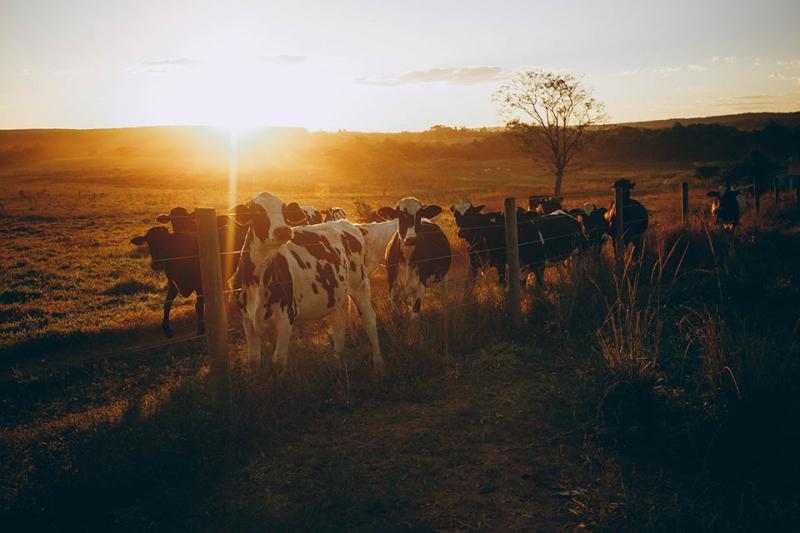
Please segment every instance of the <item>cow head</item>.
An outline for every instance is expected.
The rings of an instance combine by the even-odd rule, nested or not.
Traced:
[[[305,213],[297,203],[293,202],[287,205],[278,198],[266,192],[263,192],[253,198],[245,205],[237,205],[233,210],[233,216],[238,224],[250,227],[257,238],[263,243],[282,244],[292,239],[293,233],[291,227],[305,224],[307,221]]]
[[[562,205],[561,202],[563,198],[559,197],[531,197],[529,200],[529,206],[532,211],[536,211],[540,215],[546,215],[562,209]]]
[[[194,212],[190,213],[184,207],[175,207],[166,214],[161,214],[156,217],[156,221],[163,224],[171,223],[174,232],[196,232],[196,221]]]
[[[481,211],[486,206],[482,205],[474,206],[468,201],[454,204],[449,208],[453,214],[458,230],[458,237],[468,239],[469,234],[472,230],[485,224],[482,219]]]
[[[569,212],[580,222],[582,230],[586,239],[589,244],[601,245],[610,235],[610,228],[608,220],[606,218],[607,209],[605,207],[597,208],[592,204],[585,204],[584,208],[572,210]],[[587,206],[591,206],[587,210]]]
[[[312,206],[308,205],[301,207],[306,217],[306,224],[318,224],[323,222],[322,213],[318,210]]]
[[[405,198],[400,200],[395,208],[383,207],[379,209],[379,214],[387,220],[398,218],[398,231],[401,242],[405,245],[411,246],[416,245],[417,233],[423,218],[431,219],[441,213],[441,208],[437,205],[423,205],[417,198]]]
[[[136,236],[130,240],[131,244],[138,246],[148,244],[151,260],[151,268],[154,270],[164,270],[166,260],[170,258],[168,254],[170,247],[168,243],[170,234],[167,228],[162,226],[158,226],[149,229],[144,235]]]
[[[346,219],[346,215],[343,209],[338,207],[332,207],[322,211],[322,218],[324,222],[329,222],[333,221]]]

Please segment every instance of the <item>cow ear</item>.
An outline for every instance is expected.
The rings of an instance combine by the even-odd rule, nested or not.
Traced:
[[[161,214],[156,217],[156,221],[163,224],[170,222],[171,218],[169,214]]]
[[[420,216],[430,219],[434,218],[442,212],[442,208],[437,205],[427,205],[422,207],[419,211]]]
[[[449,208],[450,212],[453,213],[455,212],[455,206],[453,205],[452,204]]]
[[[250,209],[246,205],[242,204],[238,204],[229,212],[233,217],[234,221],[241,226],[248,226],[252,223],[253,215]]]
[[[133,238],[130,241],[131,244],[139,246],[145,244],[146,240],[144,236],[137,236]]]
[[[397,211],[395,208],[387,207],[382,207],[378,210],[378,214],[386,220],[394,219],[398,217]]]
[[[629,189],[632,190],[635,186],[635,182],[630,182],[630,186]]]
[[[286,223],[290,226],[296,226],[305,224],[308,221],[305,213],[297,202],[291,202],[290,204],[282,206],[282,212]]]
[[[485,205],[483,204],[480,205],[472,207],[478,212],[482,211],[485,207]]]

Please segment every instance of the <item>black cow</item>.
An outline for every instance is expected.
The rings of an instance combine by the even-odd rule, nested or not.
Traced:
[[[637,201],[630,198],[630,192],[636,184],[625,179],[620,179],[615,182],[612,189],[621,188],[623,195],[623,242],[625,246],[632,243],[634,247],[634,257],[637,257],[641,252],[643,236],[648,226],[648,213],[645,207]],[[618,208],[613,200],[611,205],[605,216],[609,224],[609,230],[616,247],[616,226],[618,218],[617,213]]]
[[[420,310],[428,283],[441,281],[447,274],[451,265],[452,253],[448,239],[439,226],[427,220],[441,214],[441,208],[436,205],[423,205],[417,198],[405,198],[400,200],[395,208],[382,207],[378,213],[387,220],[398,219],[398,229],[386,249],[385,259],[391,296],[394,304],[404,304],[411,308],[411,318],[409,326],[409,343],[413,344],[418,336]]]
[[[171,223],[174,234],[175,233],[185,232],[190,233],[196,233],[197,229],[196,220],[196,211],[188,212],[184,207],[175,207],[166,214],[161,214],[156,217],[156,221],[164,224]],[[230,221],[228,215],[217,215],[217,227],[225,227]]]
[[[568,213],[576,218],[581,224],[588,245],[599,250],[602,245],[609,236],[609,224],[605,217],[607,210],[605,207],[598,208],[593,204],[585,204],[582,208],[571,209]]]
[[[458,236],[467,242],[467,249],[470,265],[470,276],[475,278],[481,268],[497,267],[501,286],[505,286],[505,236],[504,217],[502,213],[498,211],[483,213],[484,205],[473,206],[470,202],[461,202],[451,206],[450,210],[453,214],[458,230]]]
[[[172,337],[173,333],[170,326],[169,317],[173,302],[178,293],[187,298],[193,293],[197,294],[195,308],[198,321],[198,334],[204,333],[202,285],[199,264],[196,231],[183,231],[171,233],[164,226],[157,226],[149,229],[145,234],[132,238],[130,242],[135,245],[148,244],[153,270],[163,271],[167,279],[167,290],[163,310],[162,329],[166,337]],[[229,225],[218,227],[218,235],[220,246],[223,281],[229,279],[233,274],[238,264],[238,257],[244,242],[246,230],[231,220]]]
[[[539,287],[543,286],[545,268],[559,263],[580,252],[588,244],[581,222],[575,217],[560,211],[528,221],[519,223],[518,228],[519,254],[521,273],[521,280],[525,280],[530,272],[534,273]]]
[[[728,231],[733,232],[738,224],[746,206],[745,197],[741,191],[729,185],[725,185],[718,191],[710,191],[706,194],[712,198],[711,212],[715,219],[716,225]]]

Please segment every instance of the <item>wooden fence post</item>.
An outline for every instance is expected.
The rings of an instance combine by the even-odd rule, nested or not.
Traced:
[[[757,177],[753,177],[753,194],[756,213],[760,215],[760,199],[761,191],[760,191]]]
[[[624,233],[624,192],[622,187],[615,187],[614,190],[615,200],[614,198],[615,209],[614,232],[615,254],[617,275],[621,277],[624,271],[625,260],[624,257],[625,246],[623,237]]]
[[[519,250],[517,217],[516,212],[516,201],[514,197],[505,198],[504,204],[507,263],[508,268],[507,279],[509,286],[508,299],[513,323],[515,327],[521,325],[521,298],[520,275]]]
[[[215,208],[196,208],[198,251],[205,309],[206,334],[210,367],[210,379],[214,404],[218,417],[227,418],[231,407],[231,389],[228,368],[227,324],[226,306],[224,298],[218,230]]]
[[[794,186],[796,198],[795,196],[796,205],[800,208],[800,176],[795,176],[794,179]]]
[[[682,182],[682,220],[683,224],[687,224],[689,217],[689,186],[688,182]]]

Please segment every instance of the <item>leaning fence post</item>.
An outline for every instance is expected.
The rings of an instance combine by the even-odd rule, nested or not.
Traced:
[[[516,211],[516,201],[514,197],[504,199],[506,249],[508,270],[507,277],[509,286],[508,299],[508,305],[510,309],[513,324],[518,327],[521,323],[521,298],[520,275],[518,229]]]
[[[624,192],[622,187],[614,187],[614,193],[615,197],[614,202],[615,215],[614,222],[614,238],[616,266],[618,276],[622,276],[624,269],[624,252],[625,248],[623,236],[624,234]]]
[[[689,186],[688,182],[683,182],[682,185],[682,220],[683,224],[687,224],[689,216]]]
[[[211,208],[196,208],[198,251],[205,309],[206,332],[210,367],[210,380],[212,388],[212,397],[217,414],[224,418],[228,416],[231,405],[231,395],[230,378],[228,370],[227,323],[226,307],[224,298],[217,219],[215,209]]]

